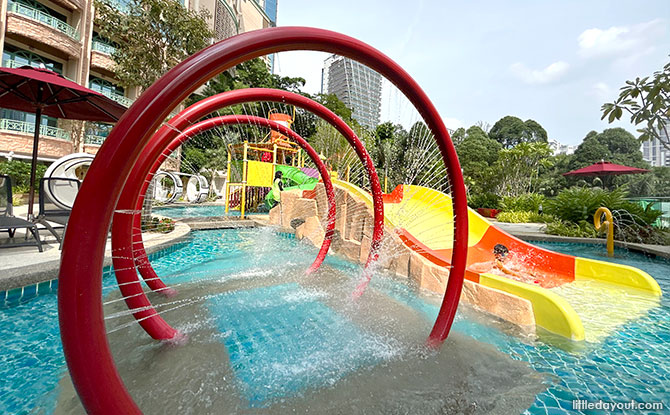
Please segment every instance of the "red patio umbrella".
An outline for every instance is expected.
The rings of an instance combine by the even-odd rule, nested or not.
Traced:
[[[603,160],[586,167],[564,173],[563,176],[606,176],[630,174],[646,173],[650,170],[617,164]]]
[[[90,121],[115,122],[121,117],[126,108],[101,94],[66,79],[61,75],[47,69],[25,66],[20,68],[0,68],[0,107],[27,112],[34,112],[36,117],[32,158],[29,196],[28,219],[31,220],[33,216],[34,188],[41,116],[45,115],[59,118]]]

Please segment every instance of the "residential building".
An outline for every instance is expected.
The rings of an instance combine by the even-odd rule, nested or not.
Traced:
[[[553,153],[554,156],[561,154],[569,155],[574,153],[578,146],[579,145],[569,145],[563,144],[558,141],[554,139],[548,140],[548,144]]]
[[[322,75],[321,93],[334,93],[347,107],[352,109],[352,116],[362,125],[373,128],[379,124],[381,107],[382,79],[381,75],[359,62],[337,55],[332,55],[325,60]]]
[[[658,138],[654,138],[654,139],[643,142],[642,147],[643,159],[648,162],[654,167],[670,167],[670,150],[664,146]],[[664,140],[667,144],[669,141],[667,136],[663,135]]]
[[[98,35],[94,21],[95,9],[93,0],[1,0],[0,5],[0,52],[3,67],[17,67],[25,65],[46,67],[79,84],[100,92],[126,106],[130,106],[140,91],[136,88],[122,88],[115,78],[112,56],[115,49],[112,43]],[[275,25],[277,0],[180,0],[191,10],[208,9],[212,18],[208,22],[217,41],[239,33]],[[43,117],[40,129],[40,143],[37,160],[48,162],[74,152],[86,152],[95,154],[109,132],[111,125]],[[34,132],[34,115],[0,108],[0,158],[29,159],[32,152],[32,139]],[[127,9],[127,0],[108,0],[121,12]]]

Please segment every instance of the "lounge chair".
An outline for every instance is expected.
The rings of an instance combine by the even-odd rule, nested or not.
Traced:
[[[39,213],[36,219],[36,223],[43,225],[56,238],[58,242],[62,244],[63,237],[73,204],[79,189],[80,181],[76,179],[62,178],[44,178],[40,180],[39,193]],[[55,229],[64,229],[61,235]]]
[[[8,241],[0,244],[0,248],[5,248],[21,246],[28,246],[37,245],[39,252],[43,252],[43,250],[39,234],[36,224],[27,220],[13,216],[13,211],[11,181],[9,176],[4,175],[0,175],[0,232],[7,232],[9,236]],[[34,238],[34,242],[27,239],[27,231],[24,241],[17,241],[15,237],[15,233],[17,229],[25,229],[31,233]]]

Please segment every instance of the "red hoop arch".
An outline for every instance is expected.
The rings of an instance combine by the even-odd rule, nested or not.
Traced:
[[[294,27],[277,27],[241,34],[215,44],[192,56],[171,70],[147,89],[126,112],[106,140],[87,174],[69,220],[69,231],[65,238],[59,275],[59,321],[64,352],[73,383],[87,412],[97,414],[137,414],[141,412],[126,389],[115,367],[106,338],[102,305],[102,271],[106,234],[119,195],[132,167],[153,133],[176,105],[206,81],[221,72],[249,59],[276,52],[295,50],[312,50],[335,53],[357,60],[383,75],[396,85],[417,109],[434,135],[443,158],[451,185],[454,208],[454,245],[452,253],[452,269],[441,308],[429,338],[429,345],[439,345],[447,336],[455,315],[462,286],[467,256],[467,212],[466,195],[457,155],[439,113],[419,86],[401,67],[377,50],[362,42],[338,33],[314,28]],[[99,189],[106,189],[112,198],[106,200],[98,196]],[[375,211],[375,220],[383,220]]]
[[[180,145],[193,136],[219,126],[233,124],[253,124],[269,128],[295,140],[314,162],[322,176],[328,201],[328,215],[324,240],[315,260],[307,270],[308,274],[317,270],[325,258],[330,247],[335,225],[336,206],[334,192],[328,170],[314,149],[296,132],[282,125],[264,118],[244,115],[231,115],[207,119],[193,125],[185,130],[170,142],[166,150],[162,152],[153,164],[150,172],[146,175],[146,168],[152,159],[151,153],[136,166],[138,175],[145,174],[146,180],[142,181],[142,190],[146,191],[147,184],[165,159]],[[155,310],[143,291],[131,258],[127,256],[129,243],[133,235],[133,228],[128,227],[128,222],[134,219],[125,210],[114,214],[112,225],[112,251],[121,254],[112,258],[118,284],[130,311],[140,309],[132,314],[144,330],[155,340],[169,340],[179,336],[178,331],[171,327]],[[137,186],[133,186],[134,182],[129,182],[122,196],[131,196]],[[157,137],[156,148],[160,148],[167,140],[171,140],[171,135]],[[151,280],[160,281],[154,270],[150,268],[154,276]],[[134,217],[140,216],[134,213]],[[140,207],[142,202],[138,201]]]
[[[131,309],[141,308],[137,318],[142,326],[154,339],[163,340],[171,339],[179,334],[161,316],[156,313],[137,281],[137,277],[130,258],[131,245],[134,258],[146,258],[140,230],[140,216],[134,213],[141,208],[148,184],[146,178],[149,174],[151,161],[163,156],[165,147],[174,140],[184,128],[188,128],[193,120],[197,120],[221,108],[247,102],[264,101],[285,103],[299,107],[314,113],[328,122],[348,140],[364,165],[371,183],[379,182],[372,160],[353,130],[339,117],[323,105],[301,95],[285,91],[260,88],[252,88],[225,92],[209,97],[190,106],[174,117],[153,136],[127,180],[118,203],[113,223],[113,251],[116,255],[114,266],[118,269],[117,278]],[[375,220],[370,253],[367,260],[366,267],[376,260],[376,250],[383,236],[383,208],[381,186],[373,186],[373,200],[375,204],[375,211],[382,219]],[[161,291],[165,286],[156,274],[149,262],[145,260],[140,272],[145,281],[153,281]],[[131,240],[126,229],[134,229]],[[324,258],[328,249],[322,246]],[[316,270],[312,266],[308,272]],[[157,163],[155,170],[161,165]]]

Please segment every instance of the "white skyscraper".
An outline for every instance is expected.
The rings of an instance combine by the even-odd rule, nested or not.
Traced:
[[[657,167],[663,166],[670,167],[670,150],[663,146],[660,140],[656,138],[646,141],[642,145],[643,159],[649,162],[652,166]],[[668,136],[661,132],[664,141],[669,142]]]
[[[352,116],[362,125],[372,128],[379,124],[381,105],[382,78],[380,74],[360,63],[341,56],[333,55],[324,61],[324,67],[322,71],[321,93],[333,93],[349,108],[353,110]]]

